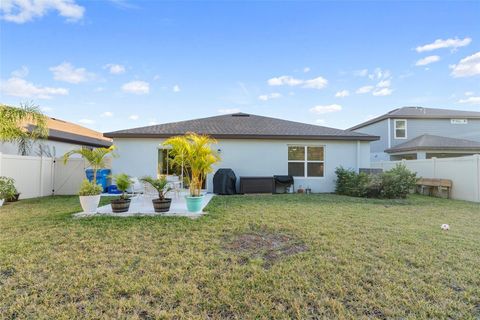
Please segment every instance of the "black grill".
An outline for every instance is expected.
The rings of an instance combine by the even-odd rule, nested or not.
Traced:
[[[223,168],[217,170],[213,178],[213,184],[214,190],[213,190],[215,194],[224,195],[231,195],[236,194],[236,176],[232,169]]]

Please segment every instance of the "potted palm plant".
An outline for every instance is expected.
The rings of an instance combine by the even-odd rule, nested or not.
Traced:
[[[79,197],[80,203],[84,213],[96,213],[100,200],[102,191],[102,187],[99,185],[84,179],[82,182],[79,192]]]
[[[126,212],[129,210],[131,199],[126,196],[126,190],[131,187],[132,183],[131,177],[124,173],[116,175],[113,175],[113,177],[117,186],[118,190],[122,191],[120,198],[111,200],[111,204],[112,212],[117,213]]]
[[[5,177],[1,176],[3,177],[0,177],[0,207],[2,206],[4,202],[11,198],[15,196],[16,190],[14,184],[14,180],[11,178]]]
[[[158,193],[158,198],[152,200],[155,212],[168,212],[170,209],[172,198],[166,198],[166,194],[172,189],[168,186],[168,182],[164,174],[157,179],[147,176],[140,179],[142,182],[150,184]]]
[[[100,185],[97,189],[97,171],[106,166],[106,156],[110,154],[114,157],[115,145],[108,148],[99,148],[91,149],[84,147],[70,151],[64,154],[63,159],[64,165],[72,155],[80,155],[88,162],[88,166],[92,168],[94,172],[92,182],[86,180],[82,182],[80,193],[79,193],[81,205],[85,212],[96,212],[102,191],[103,191]],[[90,184],[88,187],[86,183]],[[86,211],[86,209],[90,210],[92,211]]]
[[[216,151],[212,150],[211,145],[216,143],[216,140],[206,135],[199,135],[195,133],[187,133],[186,135],[173,137],[166,140],[163,145],[171,148],[169,151],[173,158],[170,163],[184,168],[185,176],[187,177],[189,186],[189,194],[186,198],[187,208],[189,212],[200,212],[202,205],[204,196],[201,192],[204,180],[208,174],[213,171],[212,166],[220,161],[220,157]]]

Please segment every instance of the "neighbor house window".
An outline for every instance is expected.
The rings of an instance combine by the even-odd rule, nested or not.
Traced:
[[[288,174],[297,177],[324,177],[324,146],[288,146]]]
[[[401,120],[398,119],[394,120],[394,133],[395,139],[406,139],[407,137],[407,120]]]

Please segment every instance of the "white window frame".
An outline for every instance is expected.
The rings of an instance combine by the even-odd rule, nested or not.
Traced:
[[[310,179],[323,179],[325,178],[326,166],[326,145],[312,144],[289,144],[291,145],[287,145],[287,171],[288,169],[288,163],[304,163],[304,176],[294,176],[295,178]],[[288,148],[290,147],[303,147],[304,149],[304,160],[288,160]],[[319,160],[308,160],[308,147],[322,147],[323,149],[323,161]],[[323,163],[323,176],[308,176],[308,163]]]
[[[407,139],[408,135],[408,130],[407,119],[394,119],[394,138],[397,139]],[[397,134],[397,122],[399,122],[402,121],[405,123],[405,137],[398,137]]]

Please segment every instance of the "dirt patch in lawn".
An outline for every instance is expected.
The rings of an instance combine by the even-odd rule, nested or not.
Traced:
[[[238,253],[240,256],[238,260],[239,264],[245,264],[251,259],[260,258],[264,260],[263,267],[268,269],[274,263],[283,258],[307,251],[308,248],[298,237],[280,232],[276,232],[267,230],[259,230],[257,231],[251,231],[244,233],[238,234],[230,238],[226,239],[224,247],[227,251]]]

